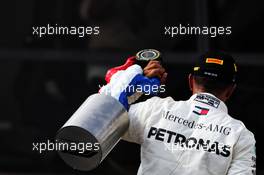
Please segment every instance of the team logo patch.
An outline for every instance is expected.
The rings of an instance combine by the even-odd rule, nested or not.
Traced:
[[[194,100],[205,104],[209,105],[213,107],[218,108],[219,104],[220,104],[220,100],[218,100],[218,99],[206,94],[198,94]]]
[[[198,106],[195,106],[195,110],[194,108],[193,113],[197,114],[198,115],[207,115],[209,111],[209,109]]]
[[[224,61],[220,59],[212,58],[207,58],[206,61],[206,63],[212,63],[216,64],[223,65],[223,63]]]

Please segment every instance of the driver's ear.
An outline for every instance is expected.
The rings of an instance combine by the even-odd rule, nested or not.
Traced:
[[[193,75],[191,74],[190,73],[188,77],[189,87],[192,92],[193,90]]]

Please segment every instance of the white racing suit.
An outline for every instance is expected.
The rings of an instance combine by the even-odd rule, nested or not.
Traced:
[[[138,171],[138,175],[225,175],[250,175],[255,173],[256,165],[255,142],[254,135],[246,128],[242,122],[233,118],[228,115],[226,105],[221,101],[211,94],[205,93],[195,94],[187,101],[175,101],[170,97],[164,98],[154,97],[144,102],[138,103],[131,106],[129,112],[130,122],[129,129],[122,139],[141,144],[141,163]]]

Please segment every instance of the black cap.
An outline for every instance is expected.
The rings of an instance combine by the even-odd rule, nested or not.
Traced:
[[[196,75],[202,77],[206,77],[217,80],[229,83],[234,83],[236,82],[237,70],[237,66],[233,57],[230,55],[226,53],[222,52],[207,52],[207,53],[201,56],[200,57],[196,63],[193,68],[193,75]]]

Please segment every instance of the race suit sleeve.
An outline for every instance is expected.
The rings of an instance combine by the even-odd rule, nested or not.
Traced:
[[[246,129],[243,129],[237,142],[235,146],[234,147],[234,152],[232,161],[229,169],[227,175],[249,175],[256,174],[256,159],[255,142],[254,135],[249,131],[245,128]]]
[[[152,110],[154,105],[157,101],[160,98],[158,97],[153,97],[143,102],[138,103],[131,105],[131,106],[128,112],[129,118],[129,127],[127,131],[122,138],[122,139],[127,141],[136,143],[141,144],[143,143],[144,131],[147,121],[151,116]]]

